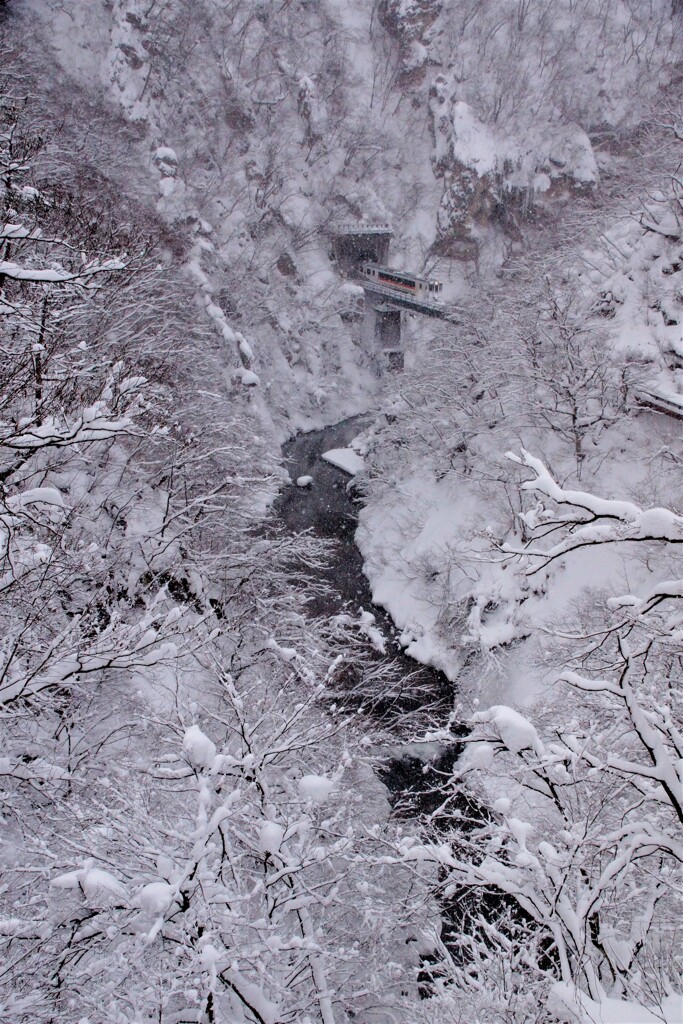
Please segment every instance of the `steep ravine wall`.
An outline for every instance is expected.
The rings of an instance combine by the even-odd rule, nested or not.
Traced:
[[[158,8],[138,0],[13,0],[11,17],[30,42],[45,80],[56,78],[75,118],[92,99],[122,119],[121,143],[103,138],[104,124],[85,141],[89,159],[106,173],[134,184],[183,242],[183,259],[196,284],[199,307],[214,325],[229,395],[252,390],[250,401],[279,437],[359,410],[379,387],[372,353],[344,319],[350,300],[331,254],[330,222],[339,217],[389,220],[395,229],[392,257],[398,265],[439,274],[451,298],[476,302],[477,291],[509,255],[522,252],[529,237],[574,202],[590,202],[604,178],[622,171],[600,141],[636,127],[671,76],[676,59],[675,20],[668,0],[653,0],[642,13],[617,0],[601,5],[601,21],[587,5],[489,2],[475,6],[456,0],[399,0],[272,4],[167,3]]]

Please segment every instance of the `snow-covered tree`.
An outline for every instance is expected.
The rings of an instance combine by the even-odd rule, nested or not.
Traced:
[[[473,995],[482,988],[495,1003],[486,975],[489,959],[505,961],[508,979],[495,994],[502,1004],[506,985],[527,987],[543,999],[544,1020],[586,1021],[599,1012],[604,1020],[675,1020],[680,1009],[677,908],[683,837],[682,721],[678,682],[680,654],[680,579],[658,579],[655,560],[640,594],[612,597],[608,621],[598,612],[593,628],[564,634],[565,665],[556,671],[555,693],[538,712],[538,725],[511,707],[497,705],[473,714],[467,746],[438,814],[439,834],[450,840],[430,849],[443,874],[442,895],[446,905],[465,915],[473,930],[452,929],[450,954],[458,983]],[[537,507],[523,514],[532,538],[522,550],[504,544],[503,554],[519,559],[528,577],[550,569],[552,587],[554,567],[583,547],[640,544],[664,548],[672,565],[683,534],[682,517],[666,509],[642,509],[635,504],[559,487],[539,460],[526,453],[510,457],[533,473],[522,489],[540,498]],[[485,912],[471,913],[476,895],[488,906]],[[477,797],[479,804],[463,803],[463,792]]]
[[[42,143],[17,148],[20,132],[31,133],[7,104],[3,145],[5,227],[2,231],[0,453],[0,619],[3,633],[0,691],[3,910],[0,919],[0,1016],[13,1021],[111,1021],[295,1022],[348,1020],[353,1012],[379,1024],[401,1019],[402,1005],[412,998],[415,964],[397,915],[403,874],[381,860],[373,829],[383,826],[389,810],[368,768],[352,754],[354,728],[334,706],[334,679],[343,655],[315,621],[306,624],[303,581],[320,559],[321,544],[263,528],[264,505],[274,491],[273,460],[250,424],[248,403],[236,397],[237,416],[198,390],[208,377],[206,333],[195,322],[196,296],[165,263],[158,224],[133,207],[129,227],[115,225],[124,200],[108,203],[110,182],[44,182],[37,176]],[[358,649],[352,654],[357,673],[365,655]]]
[[[536,293],[525,314],[517,320],[514,331],[517,341],[512,359],[520,408],[520,433],[522,437],[531,428],[550,438],[554,435],[572,458],[577,479],[581,479],[585,463],[593,458],[605,458],[605,445],[599,446],[600,437],[613,426],[624,409],[632,376],[629,367],[609,358],[610,344],[609,333],[592,308],[582,309],[580,299],[556,293],[542,297]]]

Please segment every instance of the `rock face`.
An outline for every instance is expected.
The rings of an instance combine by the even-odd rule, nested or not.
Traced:
[[[221,309],[254,344],[254,370],[271,389],[269,405],[290,431],[292,415],[314,415],[345,393],[360,394],[359,365],[368,375],[361,388],[370,388],[374,349],[354,337],[357,311],[349,308],[342,275],[359,259],[388,259],[369,237],[336,245],[330,259],[329,225],[337,221],[386,221],[396,225],[390,260],[409,269],[423,269],[431,256],[443,261],[431,269],[444,279],[460,280],[463,268],[448,266],[448,259],[476,261],[481,274],[497,268],[511,246],[521,246],[534,218],[548,220],[554,200],[597,188],[598,173],[588,134],[600,125],[603,140],[642,121],[681,53],[670,0],[649,0],[646,6],[618,0],[604,4],[495,0],[296,0],[283,4],[169,0],[161,8],[144,0],[8,0],[8,11],[32,12],[65,75],[114,106],[129,137],[143,144],[142,158],[126,153],[158,215],[194,254],[190,266],[221,299]],[[630,56],[621,34],[623,21],[645,61]],[[236,371],[242,366],[238,352],[231,353]]]
[[[381,0],[378,10],[380,22],[387,31],[399,41],[401,69],[398,76],[399,84],[407,86],[420,84],[424,80],[428,58],[429,30],[438,19],[443,9],[443,0]]]
[[[430,254],[475,261],[483,248],[500,253],[521,242],[525,222],[552,214],[553,200],[589,193],[599,187],[598,167],[589,136],[606,140],[605,128],[624,137],[643,120],[680,59],[680,4],[665,0],[653,0],[647,7],[617,0],[609,5],[578,4],[565,0],[550,4],[488,0],[380,0],[377,10],[380,24],[398,44],[392,56],[395,80],[415,110],[428,104],[434,143],[433,168],[443,187]]]
[[[464,260],[477,259],[479,232],[491,226],[503,231],[511,241],[521,241],[521,224],[542,203],[558,193],[591,191],[599,184],[599,172],[590,141],[585,131],[573,124],[555,127],[543,124],[508,129],[484,123],[467,103],[458,98],[458,84],[444,75],[438,75],[430,91],[430,107],[434,140],[433,166],[435,174],[443,179],[444,188],[437,220],[437,234],[432,250],[434,254]]]

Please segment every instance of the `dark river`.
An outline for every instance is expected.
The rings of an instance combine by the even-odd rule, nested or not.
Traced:
[[[274,511],[291,532],[310,530],[318,537],[333,541],[327,566],[319,573],[329,591],[310,602],[311,613],[333,615],[344,612],[357,617],[360,610],[371,611],[386,641],[386,655],[373,652],[373,657],[383,662],[382,692],[362,702],[385,732],[389,731],[399,743],[404,743],[422,728],[446,721],[453,704],[454,685],[438,670],[420,665],[406,655],[398,641],[398,632],[388,614],[381,608],[373,605],[369,584],[363,570],[363,559],[354,539],[357,524],[358,500],[346,489],[351,477],[320,458],[329,449],[346,447],[373,419],[373,415],[357,416],[320,430],[298,435],[283,446],[285,465],[293,481],[302,476],[313,477],[311,488],[285,487],[275,504]],[[380,774],[393,798],[409,814],[430,813],[443,798],[432,794],[434,783],[450,770],[461,748],[454,730],[454,741],[420,756],[420,748],[411,744],[410,751],[387,758]]]
[[[421,666],[406,655],[398,641],[398,633],[386,611],[372,604],[369,583],[363,571],[363,559],[354,541],[360,499],[347,489],[350,476],[320,458],[329,449],[346,447],[374,419],[372,415],[354,417],[327,428],[297,436],[283,446],[284,462],[293,481],[304,475],[314,478],[311,488],[285,487],[275,505],[275,512],[287,529],[297,533],[309,529],[317,536],[333,542],[327,565],[320,573],[328,591],[311,602],[311,611],[319,615],[347,614],[357,616],[360,609],[371,611],[387,643],[384,656],[371,648],[373,659],[381,661],[380,692],[362,702],[366,714],[385,740],[387,755],[378,759],[375,770],[386,787],[396,816],[419,820],[430,835],[452,836],[456,811],[461,828],[479,824],[487,812],[464,795],[452,795],[444,805],[444,786],[463,747],[459,739],[468,730],[451,725],[452,741],[431,745],[408,742],[427,727],[446,723],[454,701],[454,685],[437,669]],[[441,912],[440,934],[444,944],[457,954],[459,933],[470,932],[479,915],[495,915],[506,909],[506,897],[456,887],[448,894],[435,892]],[[434,994],[433,978],[439,976],[439,955],[427,952],[422,956],[417,988],[424,998]]]

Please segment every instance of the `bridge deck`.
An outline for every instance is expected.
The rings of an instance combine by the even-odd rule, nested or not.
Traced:
[[[458,313],[457,309],[440,302],[431,301],[408,295],[401,294],[395,290],[377,283],[361,275],[354,275],[354,281],[362,285],[365,291],[372,295],[376,295],[391,299],[393,305],[429,316],[442,319],[450,319]]]

